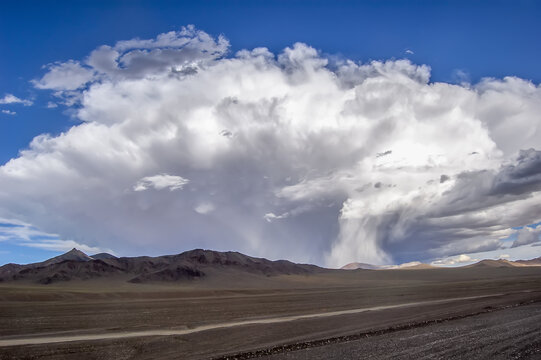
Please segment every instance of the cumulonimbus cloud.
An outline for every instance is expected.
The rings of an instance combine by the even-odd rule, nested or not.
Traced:
[[[539,167],[541,87],[520,78],[486,79],[475,85],[430,82],[430,67],[405,60],[374,61],[364,64],[349,61],[331,62],[310,46],[298,43],[276,55],[263,48],[243,50],[228,57],[229,44],[224,37],[215,38],[191,26],[150,40],[135,39],[97,48],[85,60],[52,64],[46,74],[35,82],[37,87],[54,90],[56,96],[68,99],[82,123],[57,136],[39,135],[26,150],[0,168],[0,216],[19,219],[89,246],[106,247],[126,255],[144,252],[173,252],[196,247],[233,249],[255,255],[336,266],[355,261],[384,264],[433,259],[501,248],[501,239],[513,234],[513,227],[534,223],[541,212]],[[179,191],[132,191],[157,187],[152,174],[169,174],[188,181],[177,183]],[[78,73],[73,82],[66,81],[67,73]]]

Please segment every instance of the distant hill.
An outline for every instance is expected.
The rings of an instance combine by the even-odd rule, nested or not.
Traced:
[[[110,278],[121,279],[134,283],[172,281],[180,281],[200,279],[210,276],[217,276],[222,273],[235,274],[245,274],[263,276],[291,275],[296,274],[303,275],[324,271],[324,269],[313,265],[296,264],[285,260],[271,261],[266,259],[252,257],[236,252],[221,252],[198,249],[175,255],[170,255],[155,257],[124,257],[118,258],[110,254],[102,253],[91,257],[76,249],[43,262],[25,265],[9,264],[0,267],[0,281],[28,281],[46,284],[62,281],[79,280],[85,280],[97,278]]]
[[[345,265],[340,269],[347,270],[354,270],[361,269],[370,270],[374,270],[381,269],[381,266],[363,263],[356,262],[352,262],[354,263],[350,263]]]
[[[528,260],[521,260],[513,261],[516,263],[528,266],[541,266],[541,257],[539,257],[534,259]]]
[[[343,270],[355,270],[359,269],[374,270],[418,270],[442,268],[443,267],[417,262],[412,262],[399,265],[376,265],[354,262],[346,265],[341,268]],[[523,260],[511,261],[503,259],[496,260],[488,259],[482,260],[476,263],[468,265],[456,267],[457,268],[509,268],[518,267],[537,266],[541,266],[541,257],[529,260]]]
[[[347,270],[354,270],[358,269],[373,270],[411,270],[430,269],[438,268],[428,264],[418,262],[414,262],[406,263],[399,265],[375,265],[357,262],[353,262],[346,265],[340,269]]]
[[[521,266],[510,261],[503,259],[496,260],[486,259],[470,265],[464,266],[464,268],[495,268],[510,267],[514,267]]]

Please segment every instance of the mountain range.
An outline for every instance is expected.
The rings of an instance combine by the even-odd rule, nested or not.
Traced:
[[[439,268],[440,267],[418,262],[412,262],[399,265],[375,265],[357,262],[353,262],[342,267],[343,270],[355,270],[359,269],[370,270],[404,270],[427,269]],[[529,260],[521,260],[511,261],[503,259],[496,260],[488,259],[482,260],[469,265],[462,266],[462,268],[491,268],[514,267],[537,266],[541,266],[541,257]]]
[[[41,262],[24,265],[10,263],[0,267],[0,282],[21,281],[44,284],[76,280],[107,279],[125,281],[132,283],[165,282],[178,282],[212,278],[219,279],[224,277],[240,279],[256,276],[270,277],[282,275],[307,275],[335,271],[308,264],[298,264],[285,260],[274,261],[249,256],[236,252],[221,252],[209,250],[197,249],[178,254],[153,257],[146,256],[134,257],[119,257],[106,253],[101,253],[90,256],[75,248],[63,254]],[[418,262],[412,262],[399,265],[376,265],[361,263],[349,263],[340,270],[419,270],[434,269],[438,267]],[[464,266],[461,268],[491,268],[541,266],[541,258],[513,261],[503,260],[483,260],[473,264]]]
[[[0,281],[27,281],[48,284],[61,281],[78,280],[86,280],[96,278],[110,278],[121,279],[133,283],[191,280],[200,279],[218,273],[240,273],[264,276],[290,275],[310,274],[326,270],[315,265],[297,264],[285,260],[271,261],[266,259],[252,257],[236,252],[220,252],[209,250],[196,249],[179,254],[154,257],[143,256],[139,257],[117,257],[111,254],[103,253],[90,256],[75,248],[68,252],[42,262],[23,265],[9,263],[0,267]]]

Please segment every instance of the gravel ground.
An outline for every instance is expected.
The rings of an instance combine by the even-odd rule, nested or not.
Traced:
[[[474,359],[541,359],[541,304],[537,303],[530,305],[516,307],[465,318],[366,338],[357,340],[315,347],[268,356],[268,359],[277,360],[294,359],[298,360],[307,359],[315,360],[320,359]]]
[[[9,346],[0,347],[0,360],[30,359],[49,360],[113,359],[126,360],[237,358],[242,359],[271,354],[293,358],[326,359],[415,357],[472,358],[461,350],[491,358],[497,354],[504,358],[535,356],[541,339],[539,309],[525,304],[541,301],[541,268],[526,268],[340,272],[303,277],[270,278],[265,286],[258,282],[246,284],[246,288],[218,288],[216,284],[199,283],[162,285],[111,284],[100,282],[49,286],[0,284],[0,340],[41,337],[104,335],[102,339]],[[167,331],[168,336],[143,336],[124,338],[110,338],[109,334],[155,331]],[[467,335],[465,339],[495,339],[491,342],[470,345],[457,336],[470,332],[477,335]],[[534,310],[507,316],[510,307],[519,306]],[[366,312],[351,312],[355,309],[382,306],[387,308]],[[217,327],[213,325],[231,322],[244,322],[243,326]],[[515,330],[498,329],[499,324],[513,325],[515,320],[519,322]],[[496,336],[488,335],[493,329],[482,323],[493,319]],[[265,321],[283,317],[296,317],[294,321]],[[443,303],[437,301],[467,296],[467,299]],[[183,332],[182,329],[197,329],[209,325],[208,330]],[[422,302],[416,306],[398,307],[393,305]],[[369,341],[356,341],[368,333]],[[283,350],[312,348],[289,353]],[[326,317],[311,316],[322,313],[334,315]]]

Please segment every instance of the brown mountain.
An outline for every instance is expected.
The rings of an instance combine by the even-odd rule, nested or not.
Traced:
[[[40,263],[35,264],[41,266],[46,266],[70,260],[71,261],[90,261],[94,259],[83,252],[75,248],[61,255],[52,258]]]
[[[276,276],[280,275],[307,274],[324,271],[325,270],[313,265],[296,264],[285,260],[271,261],[266,259],[252,257],[236,252],[221,252],[199,249],[185,252],[180,254],[155,257],[124,257],[118,258],[109,254],[98,254],[99,259],[93,259],[76,248],[67,253],[40,263],[24,265],[8,264],[0,267],[0,281],[28,281],[46,284],[60,281],[83,280],[98,278],[109,278],[137,283],[145,282],[178,281],[199,279],[216,276],[225,273],[232,275],[245,274],[260,276]]]
[[[521,260],[513,261],[516,263],[521,264],[527,266],[541,266],[541,257],[540,257],[529,260]]]
[[[17,264],[11,263],[6,264],[0,267],[0,280],[4,277],[9,277],[16,274],[21,270],[25,268],[25,267],[26,266]]]
[[[73,249],[65,253],[42,262],[23,265],[10,263],[0,267],[0,281],[15,280],[23,278],[31,277],[32,274],[36,274],[40,272],[40,269],[50,269],[58,267],[57,264],[61,264],[66,262],[81,263],[92,261],[93,259],[80,250],[73,248]],[[60,274],[55,274],[56,278],[60,277]]]
[[[355,270],[359,269],[370,270],[377,270],[382,268],[381,266],[364,263],[354,262],[353,263],[349,263],[340,268],[340,269],[345,270]]]
[[[514,267],[521,266],[513,263],[513,262],[503,259],[496,260],[486,259],[470,265],[464,266],[464,268],[495,268],[510,267]]]

